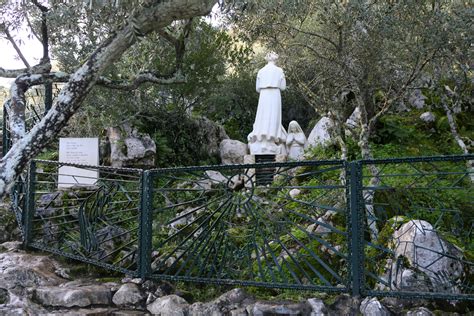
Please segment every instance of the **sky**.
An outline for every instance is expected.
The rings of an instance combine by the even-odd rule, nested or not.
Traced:
[[[25,31],[18,33],[12,33],[12,36],[16,39],[19,46],[25,57],[31,66],[36,65],[42,56],[42,47],[40,42],[36,38],[28,39],[27,35]],[[10,69],[25,68],[25,66],[21,60],[16,58],[17,54],[10,42],[6,39],[0,38],[0,67],[6,69]],[[3,86],[9,87],[11,82],[15,79],[1,78],[0,76],[0,85]],[[21,43],[17,40],[21,39]]]

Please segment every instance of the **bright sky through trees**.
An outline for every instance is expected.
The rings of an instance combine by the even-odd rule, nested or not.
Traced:
[[[26,58],[31,65],[37,64],[42,55],[42,46],[40,42],[35,38],[28,38],[28,33],[23,30],[19,32],[12,31],[12,35],[15,39]],[[0,67],[8,69],[15,69],[24,68],[25,66],[22,61],[18,58],[16,53],[12,45],[6,39],[0,38]],[[0,77],[0,85],[4,86],[9,88],[11,83],[14,79]]]

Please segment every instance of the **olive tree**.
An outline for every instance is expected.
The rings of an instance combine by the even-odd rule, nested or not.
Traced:
[[[124,2],[120,10],[106,7],[116,2],[106,2],[101,8],[94,8],[91,0],[91,7],[84,6],[85,2],[64,3],[53,1],[49,4],[33,0],[28,2],[3,3],[0,8],[2,15],[1,32],[17,48],[18,56],[22,56],[20,48],[16,45],[10,31],[25,21],[32,26],[32,30],[44,45],[43,57],[37,65],[30,65],[25,61],[25,68],[16,70],[0,68],[0,77],[15,78],[10,91],[10,98],[6,103],[10,119],[10,128],[13,144],[9,151],[0,161],[0,196],[4,195],[17,176],[24,168],[29,160],[40,152],[50,140],[56,136],[80,107],[83,101],[94,86],[98,84],[123,89],[133,88],[145,82],[161,83],[181,79],[178,66],[173,72],[161,74],[153,70],[142,70],[129,80],[116,80],[104,76],[109,68],[113,66],[129,48],[136,44],[142,38],[157,33],[174,42],[178,53],[182,47],[180,38],[174,38],[168,29],[181,21],[208,14],[218,0],[188,0],[142,1],[131,3]],[[56,101],[40,122],[27,132],[25,126],[25,93],[30,87],[49,82],[65,82]],[[49,41],[55,38],[69,38],[77,43],[77,49],[85,49],[88,44],[94,48],[91,53],[75,67],[71,67],[70,72],[51,72]],[[81,42],[80,31],[95,27],[96,32],[94,40]],[[94,27],[94,16],[103,16],[103,12],[110,12],[108,18],[115,23],[105,23]],[[35,28],[32,22],[33,14],[27,15],[35,9],[40,22],[40,32],[34,32]],[[83,17],[73,20],[76,12],[83,13]],[[49,21],[56,26],[55,30],[50,28]],[[70,30],[78,26],[76,33]],[[58,30],[58,23],[64,26]]]

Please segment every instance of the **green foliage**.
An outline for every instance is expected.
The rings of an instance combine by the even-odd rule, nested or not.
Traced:
[[[202,104],[197,107],[197,112],[204,114],[210,119],[223,125],[230,138],[246,141],[247,136],[251,129],[255,115],[258,102],[258,95],[255,91],[254,75],[252,71],[245,71],[242,69],[238,69],[237,72],[233,72],[224,78],[218,89],[203,100]]]
[[[340,156],[340,154],[335,146],[332,145],[326,146],[319,145],[314,147],[308,147],[310,148],[306,151],[305,156],[310,160],[338,160]]]
[[[257,70],[263,66],[263,56],[256,54],[252,57],[259,62],[239,64],[226,75],[222,79],[218,87],[211,92],[206,98],[203,98],[202,103],[196,106],[196,111],[221,124],[225,129],[230,138],[247,142],[247,136],[252,129],[257,109],[259,95],[255,90],[255,85]],[[287,89],[282,92],[282,124],[286,128],[291,120],[296,120],[304,130],[310,128],[310,122],[315,114],[313,110],[302,97],[289,80]]]
[[[58,161],[59,157],[59,151],[56,149],[52,149],[54,150],[47,150],[43,152],[36,157],[36,159],[45,160]]]
[[[136,124],[140,131],[151,134],[153,139],[157,145],[157,166],[162,167],[181,166],[201,164],[217,164],[219,160],[216,151],[210,152],[211,148],[218,146],[215,142],[222,139],[219,127],[210,122],[198,117],[191,117],[185,112],[170,108],[170,110],[160,108],[149,114],[142,117]]]
[[[451,135],[443,127],[447,123],[445,117],[438,117],[434,125],[427,124],[418,118],[422,111],[412,111],[410,112],[395,114],[388,114],[381,118],[377,125],[375,133],[372,138],[373,144],[372,146],[374,158],[384,158],[414,156],[425,156],[445,154],[458,154],[462,152]]]

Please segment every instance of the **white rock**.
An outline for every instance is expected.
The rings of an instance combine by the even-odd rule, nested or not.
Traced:
[[[331,210],[328,211],[317,219],[317,221],[327,225],[331,227],[334,226],[331,220],[333,216],[337,214],[335,211],[330,211]],[[318,225],[314,231],[315,233],[320,234],[326,234],[331,232],[333,231],[329,228],[323,225]]]
[[[396,274],[398,270],[401,270],[401,273],[398,273],[395,278],[392,278],[393,282],[402,290],[406,291],[429,292],[431,283],[429,277],[423,274],[414,271],[410,269],[398,269],[394,268],[392,272],[392,276]]]
[[[56,261],[45,256],[27,254],[23,253],[0,253],[0,286],[5,289],[11,289],[17,287],[28,287],[52,285],[57,285],[65,281],[65,280],[56,275],[55,271],[59,265]]]
[[[313,298],[311,298],[307,300],[307,303],[311,306],[312,310],[310,315],[313,316],[323,316],[328,314],[327,311],[326,307],[324,303],[321,299]]]
[[[34,297],[36,301],[45,306],[66,307],[74,307],[72,306],[84,307],[94,305],[110,305],[112,296],[110,289],[104,286],[92,285],[87,286],[77,287],[60,287],[56,286],[40,287],[34,290]]]
[[[205,316],[210,315],[214,316],[227,315],[226,311],[230,308],[236,308],[240,307],[240,303],[247,298],[247,294],[241,289],[236,288],[232,290],[225,293],[216,299],[210,302],[204,303],[199,302],[192,304],[189,308],[189,314],[195,316]],[[240,313],[244,313],[244,315],[247,315],[245,309],[240,309]],[[239,315],[239,313],[235,311],[234,315]]]
[[[390,313],[385,306],[384,306],[379,302],[377,298],[373,297],[374,298],[366,297],[362,302],[360,306],[360,311],[362,315],[367,316],[388,316],[391,314]]]
[[[434,315],[430,310],[424,307],[419,307],[417,308],[416,308],[407,312],[406,315],[407,316],[430,316]]]
[[[297,189],[293,189],[289,191],[289,194],[291,198],[294,198],[301,194],[301,190]]]
[[[443,241],[430,223],[422,220],[411,220],[403,225],[397,230],[393,234],[395,257],[404,256],[412,266],[428,276],[435,287],[450,287],[453,291],[451,284],[445,284],[460,278],[463,272],[463,267],[460,261],[452,258],[461,258],[462,253],[450,243]]]
[[[112,300],[115,305],[122,306],[132,306],[137,304],[144,299],[144,296],[137,285],[133,283],[127,283],[122,285],[114,295]]]
[[[248,316],[248,314],[245,308],[237,308],[239,309],[234,309],[230,311],[230,316]]]
[[[155,315],[168,316],[184,316],[188,314],[189,305],[185,299],[176,295],[170,295],[159,298],[152,303],[147,306],[147,310],[151,313]]]
[[[220,144],[219,148],[220,152],[220,156],[222,161],[222,164],[226,165],[233,164],[242,164],[244,161],[244,157],[248,152],[248,145],[237,140],[228,139],[224,139]]]
[[[217,171],[209,170],[205,172],[208,178],[214,183],[225,183],[229,180],[219,172]]]
[[[0,245],[0,250],[4,250],[3,249],[9,252],[14,252],[12,251],[20,250],[22,247],[22,242],[18,241],[8,241],[1,244]]]
[[[227,183],[228,179],[219,172],[217,171],[209,170],[204,173],[206,177],[196,183],[193,188],[196,189],[209,190],[213,187],[217,186],[223,183]]]
[[[425,122],[427,123],[434,122],[436,120],[436,116],[431,112],[425,112],[420,115],[420,119]]]
[[[332,142],[329,130],[334,126],[333,121],[327,117],[322,117],[317,123],[313,129],[308,137],[307,143],[307,147],[315,147],[319,145],[325,146]]]
[[[115,167],[121,167],[139,165],[154,166],[154,159],[156,152],[156,145],[155,143],[148,134],[142,134],[137,132],[137,131],[127,124],[124,124],[119,127],[111,127],[107,129],[107,136],[110,142],[110,164]]]
[[[271,315],[283,315],[287,316],[294,315],[301,315],[301,310],[300,312],[301,306],[298,304],[278,304],[262,302],[258,302],[254,304],[246,307],[247,311],[250,315],[258,316]]]
[[[423,94],[421,90],[417,89],[415,89],[409,98],[409,103],[414,107],[418,109],[422,109],[424,107],[426,98]]]
[[[346,126],[350,128],[354,128],[358,126],[358,122],[360,121],[361,115],[359,108],[357,106],[351,115],[346,121]]]

